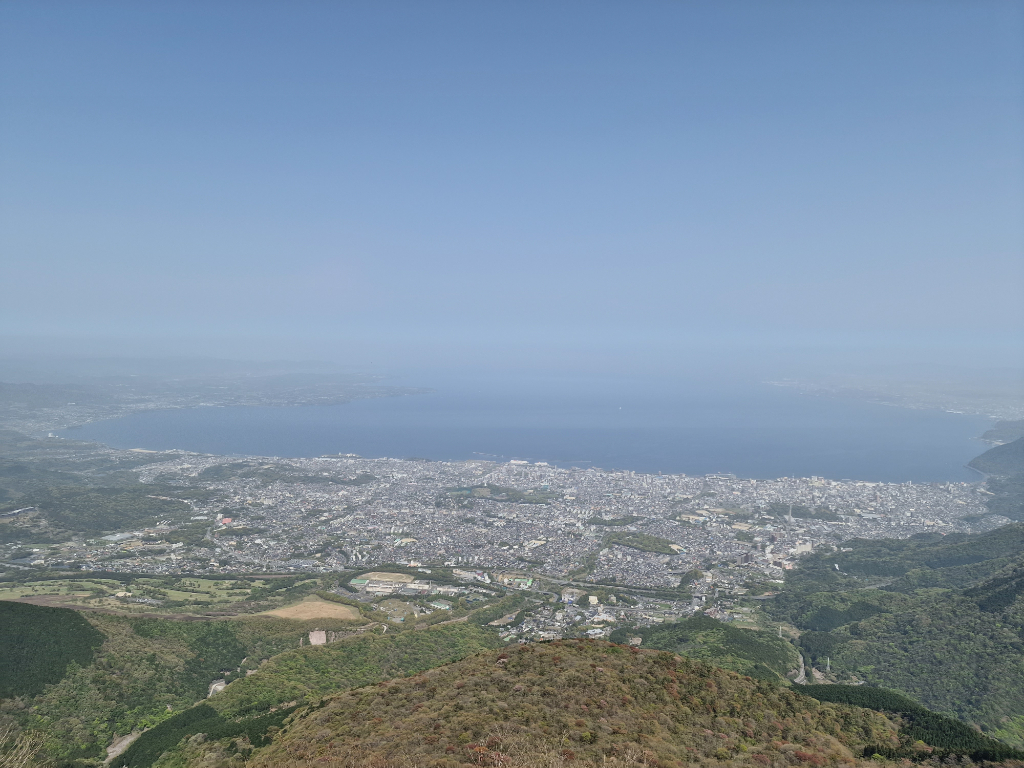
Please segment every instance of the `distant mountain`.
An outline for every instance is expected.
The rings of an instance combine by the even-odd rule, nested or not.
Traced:
[[[1024,436],[1011,442],[993,447],[971,461],[968,466],[988,474],[994,475],[1009,476],[1024,473]]]
[[[272,740],[244,761],[254,768],[294,768],[326,765],[338,768],[438,766],[576,767],[617,766],[702,766],[878,765],[862,758],[884,752],[902,756],[933,751],[922,743],[915,747],[897,723],[876,712],[844,704],[826,704],[769,681],[755,680],[668,652],[646,651],[600,641],[559,641],[486,652],[419,675],[342,693],[299,710]],[[214,753],[208,743],[195,741],[185,750],[189,765],[214,765],[231,757]],[[981,744],[1002,748],[981,736]],[[1002,747],[1006,756],[1024,757]]]
[[[997,422],[993,427],[985,432],[981,437],[982,440],[990,441],[996,443],[1006,443],[1024,436],[1024,419],[1020,420],[1005,420]]]
[[[999,515],[1014,521],[1024,521],[1024,437],[993,447],[970,462],[969,466],[990,475],[984,483],[989,495],[985,504],[992,515]]]

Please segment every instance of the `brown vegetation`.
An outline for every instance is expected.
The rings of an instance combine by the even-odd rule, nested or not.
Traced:
[[[265,615],[296,620],[311,620],[321,618],[328,618],[355,621],[362,620],[358,610],[348,605],[326,601],[316,597],[312,597],[296,604],[265,612]]]
[[[897,727],[880,714],[853,707],[819,703],[770,682],[755,680],[666,652],[644,651],[596,641],[565,641],[484,653],[419,675],[342,693],[301,710],[269,746],[255,752],[248,764],[261,767],[335,766],[339,768],[458,768],[462,766],[638,766],[729,765],[768,768],[853,766],[867,744],[898,744]]]
[[[407,574],[388,572],[368,572],[360,575],[359,578],[364,579],[397,582],[406,583],[410,583],[414,581],[414,576]]]

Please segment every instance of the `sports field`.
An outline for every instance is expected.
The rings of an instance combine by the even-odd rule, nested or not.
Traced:
[[[387,572],[370,572],[361,574],[358,578],[370,580],[387,581],[405,583],[411,583],[414,579],[413,575]]]

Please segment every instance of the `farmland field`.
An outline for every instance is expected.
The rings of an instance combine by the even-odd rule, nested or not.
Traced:
[[[326,601],[316,597],[312,597],[296,604],[266,612],[264,615],[275,616],[281,618],[300,620],[306,620],[322,618],[328,618],[358,621],[361,617],[357,609],[347,605]]]

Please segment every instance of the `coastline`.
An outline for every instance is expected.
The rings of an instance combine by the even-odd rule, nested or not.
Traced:
[[[766,381],[762,383],[775,387],[798,390],[802,394],[833,398],[858,400],[886,406],[916,410],[936,410],[953,414],[985,417],[997,422],[1016,422],[1024,420],[1024,397],[1019,393],[1006,392],[998,394],[953,395],[940,389],[930,388],[902,388],[895,386],[843,383],[833,384],[801,380],[782,379]]]
[[[832,427],[835,439],[825,439],[813,428],[731,431],[705,427],[693,430],[629,425],[590,430],[558,429],[553,442],[551,429],[449,425],[443,413],[425,426],[422,413],[414,414],[412,426],[405,428],[402,411],[376,423],[380,403],[364,404],[358,419],[346,409],[218,408],[216,413],[179,408],[160,411],[170,418],[154,418],[152,411],[127,424],[121,419],[106,420],[104,429],[78,429],[60,433],[63,438],[96,442],[116,450],[137,449],[163,451],[178,449],[196,454],[247,457],[311,458],[349,454],[378,459],[418,457],[436,461],[487,462],[527,461],[555,466],[698,476],[720,474],[752,479],[820,476],[836,480],[853,479],[869,482],[982,482],[985,478],[966,464],[987,448],[978,437],[985,425],[968,426],[968,443],[944,426],[945,418],[890,425],[888,418],[879,423],[886,432],[873,431],[870,425],[844,438],[841,427]],[[960,445],[958,460],[950,464],[949,445]]]

